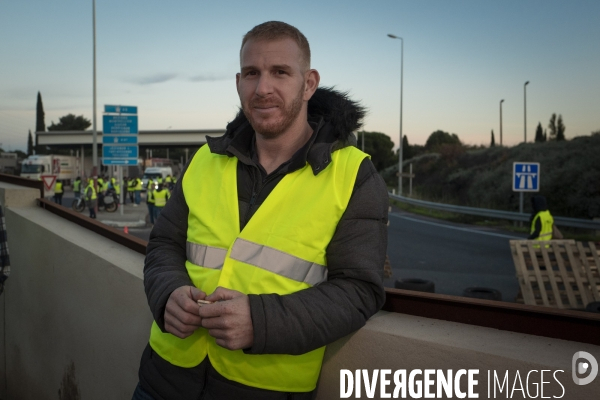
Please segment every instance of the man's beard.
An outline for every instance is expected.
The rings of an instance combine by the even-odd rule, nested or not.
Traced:
[[[256,133],[258,133],[267,138],[275,138],[287,130],[294,122],[300,113],[303,105],[303,96],[305,85],[303,84],[301,89],[291,103],[287,107],[283,108],[283,102],[276,100],[262,100],[258,98],[251,100],[247,109],[242,103],[242,108],[245,115]],[[251,110],[253,106],[266,107],[264,106],[276,105],[280,107],[281,111],[281,116],[275,121],[260,119],[253,119]]]

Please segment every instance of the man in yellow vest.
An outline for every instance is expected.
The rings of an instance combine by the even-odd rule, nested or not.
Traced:
[[[153,203],[154,221],[158,220],[158,218],[161,212],[166,205],[167,201],[170,197],[170,192],[162,185],[164,184],[159,183],[157,188],[152,191]]]
[[[131,203],[134,203],[134,195],[135,191],[136,183],[137,182],[135,178],[132,177],[128,179],[127,188],[127,190],[129,197]],[[124,201],[124,204],[126,204],[126,201]]]
[[[532,240],[545,241],[552,240],[553,227],[554,221],[552,216],[548,210],[546,199],[543,195],[536,195],[531,198],[532,208],[532,212],[530,220],[530,235],[527,239]]]
[[[96,214],[95,210],[97,205],[97,195],[96,190],[94,186],[94,180],[91,176],[88,180],[87,186],[84,191],[84,198],[88,207],[91,218],[96,219]]]
[[[151,226],[152,225],[154,225],[155,221],[154,200],[153,194],[154,190],[150,187],[148,187],[146,194],[146,201],[148,209],[148,213]]]
[[[73,184],[73,190],[75,199],[79,199],[81,195],[81,191],[82,185],[81,177],[78,176],[75,180]]]
[[[57,180],[55,184],[54,191],[54,200],[56,204],[62,205],[62,199],[64,191],[63,189],[63,185],[62,181],[58,180]]]
[[[386,249],[388,197],[386,187],[367,155],[358,150],[353,132],[359,128],[366,110],[343,93],[319,87],[319,73],[310,67],[310,48],[302,32],[284,22],[268,22],[255,27],[243,37],[236,83],[242,108],[221,138],[210,138],[188,164],[155,225],[147,249],[144,270],[144,285],[154,319],[148,344],[141,359],[138,384],[132,399],[313,399],[326,345],[360,328],[383,304],[385,297],[382,278]]]
[[[135,180],[134,192],[135,196],[135,200],[134,207],[138,207],[141,202],[141,195],[143,184],[142,185],[142,180],[138,177],[136,177]]]

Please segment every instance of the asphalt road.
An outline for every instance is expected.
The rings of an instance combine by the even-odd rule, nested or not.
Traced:
[[[418,278],[434,282],[436,293],[461,296],[466,287],[484,287],[499,290],[504,301],[514,301],[519,289],[508,241],[525,237],[518,234],[489,228],[451,223],[395,210],[389,216],[390,222],[388,237],[388,251],[394,275],[385,281],[385,286],[392,287],[397,278]]]
[[[418,278],[434,282],[436,293],[461,296],[466,287],[484,287],[499,290],[504,301],[514,301],[519,290],[509,246],[508,240],[513,239],[524,238],[524,235],[483,227],[452,223],[431,218],[424,217],[394,209],[389,216],[390,224],[388,230],[388,251],[394,275],[384,281],[385,286],[394,287],[395,279],[406,278]],[[149,239],[151,227],[135,228],[131,227],[129,233],[145,240]],[[72,194],[67,193],[62,203],[67,206],[72,203]]]

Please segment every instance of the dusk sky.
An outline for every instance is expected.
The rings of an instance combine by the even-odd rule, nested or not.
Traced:
[[[538,121],[545,129],[552,113],[562,114],[568,139],[600,130],[600,1],[596,0],[411,1],[389,0],[356,1],[280,1],[96,0],[97,57],[97,103],[98,131],[101,127],[103,104],[138,105],[140,130],[173,129],[221,129],[233,118],[239,105],[234,76],[239,69],[239,49],[243,35],[255,25],[270,20],[282,20],[299,28],[308,37],[312,52],[312,67],[320,72],[322,86],[334,86],[369,108],[364,130],[384,132],[398,143],[400,96],[400,40],[387,38],[388,32],[404,38],[404,76],[403,131],[411,144],[424,144],[429,134],[438,129],[457,134],[464,143],[489,145],[492,128],[499,142],[499,102],[503,98],[503,144],[514,145],[524,140],[524,84],[527,80],[527,138],[532,141]],[[92,120],[92,0],[1,0],[0,7],[0,141],[5,150],[26,150],[27,131],[34,131],[37,91],[42,92],[46,127],[70,112]]]

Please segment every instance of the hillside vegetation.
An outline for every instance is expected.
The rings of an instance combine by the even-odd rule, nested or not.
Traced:
[[[540,162],[540,194],[546,196],[551,211],[554,215],[578,218],[589,218],[600,217],[600,133],[591,136],[577,137],[568,141],[550,141],[542,143],[529,143],[511,147],[492,147],[470,150],[461,145],[445,144],[439,147],[437,152],[423,154],[417,157],[404,161],[404,172],[408,172],[408,164],[413,162],[413,172],[416,176],[413,182],[413,196],[421,199],[460,205],[511,211],[519,211],[519,194],[512,191],[512,180],[513,162]],[[397,166],[392,166],[381,172],[389,187],[397,187]],[[530,198],[533,194],[525,193],[524,212],[530,212]],[[408,194],[408,179],[404,178],[403,193]]]

